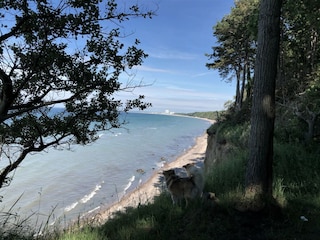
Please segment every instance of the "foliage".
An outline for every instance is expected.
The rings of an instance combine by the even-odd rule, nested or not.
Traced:
[[[319,16],[319,12],[317,10],[320,6],[318,1],[311,0],[305,1],[293,1],[289,0],[284,3],[283,10],[282,43],[281,45],[282,51],[280,66],[281,75],[279,80],[282,97],[286,96],[286,99],[291,99],[302,93],[315,81],[319,81],[319,56],[319,40],[317,36],[319,35],[320,28],[318,20]]]
[[[35,0],[1,1],[0,68],[0,124],[2,169],[0,173],[0,188],[9,182],[10,173],[15,170],[30,152],[38,152],[50,147],[68,148],[68,145],[73,143],[86,144],[97,139],[97,132],[120,126],[119,115],[120,111],[126,112],[134,108],[144,109],[151,104],[144,102],[144,96],[140,96],[135,99],[130,99],[125,102],[115,98],[114,93],[122,91],[129,91],[138,86],[121,83],[118,77],[134,66],[142,64],[143,60],[147,56],[142,50],[138,48],[139,40],[135,40],[132,46],[123,41],[125,35],[121,33],[121,23],[135,17],[150,18],[154,13],[150,11],[142,11],[137,4],[123,8],[114,0],[96,1],[79,1],[67,0],[57,1]],[[53,108],[58,106],[63,108],[58,111]]]
[[[257,36],[258,5],[259,1],[255,0],[246,1],[235,1],[235,7],[231,9],[231,13],[227,15],[213,27],[214,29],[214,35],[217,39],[217,46],[212,47],[213,53],[205,55],[214,62],[208,63],[205,65],[210,69],[217,69],[222,77],[232,79],[235,75],[237,83],[235,102],[235,106],[238,111],[242,108],[242,103],[246,96],[250,99],[251,93],[252,80],[251,77],[254,65],[255,52]]]
[[[290,109],[299,119],[305,123],[304,141],[308,142],[318,134],[317,129],[320,123],[318,117],[320,113],[319,102],[320,97],[319,86],[319,66],[320,62],[319,39],[320,27],[318,20],[320,16],[317,10],[320,6],[318,1],[290,1],[285,1],[282,12],[283,20],[281,38],[281,52],[279,64],[280,73],[278,78],[277,99],[278,103]]]
[[[277,77],[276,100],[278,105],[284,107],[302,121],[306,123],[303,127],[305,130],[304,137],[299,137],[299,140],[308,142],[313,138],[319,136],[319,116],[320,112],[319,105],[320,94],[319,87],[319,62],[319,43],[320,25],[318,20],[320,16],[318,9],[320,8],[319,1],[314,0],[302,1],[287,0],[283,2],[281,21],[280,51],[278,65],[279,72]],[[251,102],[252,89],[254,84],[252,76],[246,79],[242,78],[242,86],[240,86],[240,79],[241,75],[248,74],[254,69],[254,62],[256,49],[258,10],[258,1],[236,1],[235,6],[228,15],[227,15],[213,27],[214,31],[214,35],[217,39],[216,45],[212,48],[214,53],[206,55],[212,62],[205,65],[210,68],[218,69],[222,77],[237,81],[237,86],[235,94],[235,111],[243,108],[241,101],[247,97]],[[250,49],[249,54],[249,61],[245,61],[246,50]],[[245,70],[244,65],[249,62],[248,66],[250,70]],[[250,48],[244,48],[245,44]]]
[[[311,145],[307,147],[298,143],[287,143],[279,142],[275,144],[274,163],[275,177],[282,179],[282,183],[285,187],[286,195],[293,196],[297,196],[311,194],[318,194],[320,188],[319,183],[320,179],[320,175],[319,171],[320,163],[318,159],[320,152],[317,148],[317,144]]]

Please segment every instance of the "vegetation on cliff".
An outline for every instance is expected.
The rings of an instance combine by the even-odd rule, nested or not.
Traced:
[[[307,126],[304,136],[305,143],[310,144],[318,135],[319,117],[320,111],[318,103],[319,96],[319,50],[318,43],[319,25],[314,22],[319,16],[318,10],[313,14],[319,7],[319,3],[314,1],[305,2],[273,0],[236,1],[235,6],[230,13],[214,26],[214,33],[218,40],[217,45],[212,48],[213,53],[207,55],[212,62],[206,63],[208,67],[218,70],[222,77],[236,81],[236,92],[234,106],[234,111],[239,113],[247,107],[250,114],[250,133],[247,147],[249,151],[245,175],[245,195],[254,201],[268,203],[267,199],[272,200],[273,196],[274,134],[275,127],[276,111],[280,108],[292,117],[280,115],[284,122],[298,119],[304,122]],[[306,28],[302,27],[301,22],[305,24]]]

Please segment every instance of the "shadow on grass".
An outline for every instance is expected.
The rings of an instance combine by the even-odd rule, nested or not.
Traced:
[[[199,199],[190,203],[189,207],[181,206],[173,206],[170,197],[166,192],[155,198],[154,204],[142,205],[137,208],[128,208],[126,213],[118,213],[115,217],[99,228],[99,235],[100,239],[164,239],[168,240],[173,239],[236,239],[240,240],[249,239],[313,239],[318,239],[320,235],[320,208],[317,201],[308,201],[301,199],[289,200],[286,208],[266,208],[262,211],[246,211],[242,212],[237,210],[230,204],[213,204],[210,202]],[[305,216],[309,221],[302,220],[301,216]]]

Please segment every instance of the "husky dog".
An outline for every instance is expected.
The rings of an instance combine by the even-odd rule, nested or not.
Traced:
[[[171,195],[171,197],[173,204],[177,204],[180,199],[184,198],[186,202],[186,206],[188,206],[188,199],[194,199],[199,193],[194,181],[192,177],[183,178],[176,175],[174,170],[170,168],[170,170],[163,171],[163,175],[164,175],[167,187]]]
[[[204,187],[204,176],[203,172],[201,168],[196,166],[195,165],[194,163],[190,163],[183,166],[183,169],[184,167],[186,171],[188,176],[193,178],[194,181],[196,186],[197,186],[200,196],[202,196],[203,191]]]

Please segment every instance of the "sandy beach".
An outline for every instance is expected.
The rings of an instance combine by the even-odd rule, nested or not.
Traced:
[[[128,207],[136,207],[140,204],[146,204],[152,202],[154,197],[160,194],[161,190],[160,188],[156,187],[156,185],[161,185],[159,177],[160,177],[163,170],[174,168],[180,168],[185,164],[197,161],[203,161],[205,156],[205,152],[207,145],[207,134],[205,133],[197,138],[194,146],[189,149],[180,156],[175,160],[165,165],[155,173],[153,175],[150,179],[140,186],[131,192],[126,195],[118,202],[114,204],[106,209],[101,210],[98,215],[95,216],[100,219],[95,219],[102,223],[112,217],[114,213],[120,211],[124,211]]]

